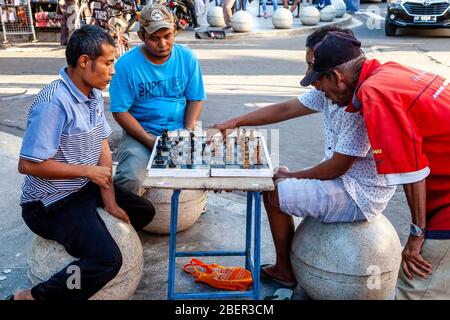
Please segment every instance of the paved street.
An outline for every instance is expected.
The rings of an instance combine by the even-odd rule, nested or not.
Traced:
[[[286,100],[306,91],[298,85],[305,72],[305,35],[279,38],[227,40],[222,42],[186,43],[199,58],[203,73],[208,99],[204,106],[202,117],[204,127],[237,115],[258,109],[269,104]],[[0,131],[21,138],[26,124],[27,112],[35,94],[46,84],[57,77],[59,69],[65,64],[64,49],[55,44],[39,44],[25,47],[19,46],[0,51]],[[386,4],[374,2],[362,4],[360,13],[354,15],[351,27],[362,42],[365,53],[384,62],[392,60],[450,77],[450,30],[424,30],[418,31],[402,30],[399,36],[388,38],[384,35],[384,20]],[[287,122],[266,127],[274,137],[279,136],[279,164],[288,166],[293,170],[313,165],[323,158],[323,144],[321,115],[314,115],[307,118],[291,120]],[[19,206],[5,207],[0,203],[0,243],[0,270],[7,267],[20,269],[16,287],[25,283],[26,252],[32,235],[21,223]],[[0,185],[7,193],[0,198],[9,200],[19,195],[20,176],[14,172],[18,139],[8,144],[7,138],[1,138],[0,150],[9,156],[1,159],[0,173],[8,177],[12,182],[3,181]],[[403,245],[409,229],[409,217],[403,191],[399,189],[385,213],[398,232]],[[201,234],[201,224],[218,227],[211,217],[220,217],[220,203],[232,204],[241,209],[245,199],[238,194],[228,195],[214,195],[207,200],[213,214],[186,232],[180,241],[188,241],[189,236]],[[153,279],[146,277],[136,293],[135,299],[165,299],[166,282],[157,282],[151,297],[146,296]],[[168,238],[140,234],[148,261],[152,262],[150,255],[167,242]],[[266,219],[264,217],[262,262],[272,262],[274,252]],[[163,254],[155,265],[146,266],[147,276],[159,266],[167,266],[167,255]],[[114,130],[113,147],[121,133],[118,127],[108,112],[109,121]],[[6,286],[0,282],[0,298],[9,293],[5,288],[12,289],[11,285]],[[108,95],[105,91],[106,101],[109,105]]]

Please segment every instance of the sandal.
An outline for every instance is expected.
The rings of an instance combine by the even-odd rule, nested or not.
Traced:
[[[295,281],[291,282],[287,282],[276,278],[266,272],[265,268],[271,265],[272,264],[264,264],[260,266],[260,274],[261,276],[266,278],[283,286],[287,288],[295,288],[297,284]]]
[[[293,291],[292,289],[284,288],[279,288],[275,290],[271,296],[267,296],[263,299],[266,300],[291,300],[293,295]]]

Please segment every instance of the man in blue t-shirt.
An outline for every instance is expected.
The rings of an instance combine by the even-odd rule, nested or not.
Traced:
[[[193,129],[202,111],[202,100],[206,99],[200,67],[196,57],[188,48],[174,43],[174,28],[173,17],[169,10],[164,6],[154,3],[143,8],[140,15],[140,29],[138,34],[143,44],[128,52],[119,59],[115,65],[116,71],[110,86],[110,109],[115,119],[124,130],[123,136],[118,151],[118,165],[115,177],[117,183],[136,194],[140,194],[140,189],[145,176],[145,172],[156,137],[161,134],[162,130]]]

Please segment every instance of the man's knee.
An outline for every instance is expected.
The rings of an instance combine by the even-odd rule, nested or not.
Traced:
[[[109,258],[103,263],[105,267],[105,270],[103,275],[106,283],[105,284],[113,279],[119,272],[122,266],[123,262],[123,258],[119,248],[118,248],[111,252],[111,253]]]
[[[138,231],[142,229],[150,223],[153,219],[155,215],[155,209],[151,202],[146,199],[141,198],[143,203],[139,211],[139,215],[138,215],[136,220],[134,224],[132,220],[133,225],[134,229]]]

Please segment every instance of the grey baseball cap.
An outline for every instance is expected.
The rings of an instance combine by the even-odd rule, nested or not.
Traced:
[[[173,16],[169,9],[163,5],[157,3],[153,3],[143,7],[140,14],[140,26],[143,27],[148,34],[152,34],[162,28],[166,28],[174,30],[174,21]]]

